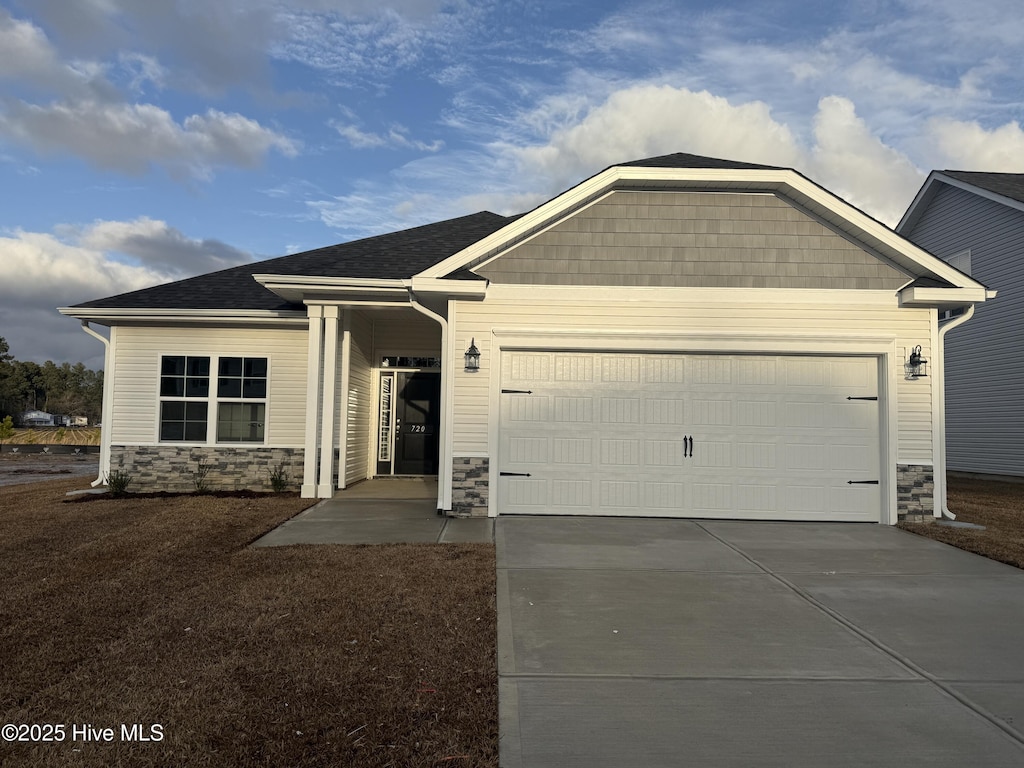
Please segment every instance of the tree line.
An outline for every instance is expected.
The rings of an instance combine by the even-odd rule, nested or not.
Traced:
[[[9,352],[9,344],[0,336],[0,419],[9,414],[17,424],[25,411],[36,409],[57,415],[86,416],[92,425],[100,420],[102,411],[103,372],[87,369],[82,362],[73,364],[65,363],[58,365],[51,361],[47,361],[41,365],[33,362],[16,360]]]

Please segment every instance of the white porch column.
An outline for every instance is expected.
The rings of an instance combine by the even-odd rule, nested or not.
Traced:
[[[323,307],[319,305],[307,305],[307,314],[309,319],[306,404],[304,455],[304,474],[301,490],[301,498],[317,498],[317,454],[320,408],[320,380],[323,330]]]
[[[351,338],[352,310],[347,308],[342,311],[341,326],[342,330],[341,351],[340,389],[339,448],[338,477],[338,488],[343,489],[348,485],[346,480],[348,467],[347,444],[349,436],[350,378],[351,356]]]
[[[317,496],[321,498],[332,498],[335,488],[333,479],[335,449],[334,442],[336,414],[337,370],[339,319],[339,306],[324,306],[322,309],[324,318],[323,366],[322,398],[320,432],[320,466]]]

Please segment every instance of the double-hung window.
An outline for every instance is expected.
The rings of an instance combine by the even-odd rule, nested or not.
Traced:
[[[166,355],[160,359],[160,412],[159,439],[166,442],[221,443],[239,442],[264,443],[267,400],[268,358],[256,357]]]

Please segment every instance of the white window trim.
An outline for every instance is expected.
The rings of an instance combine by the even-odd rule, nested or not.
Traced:
[[[272,444],[269,439],[270,431],[270,403],[272,360],[271,355],[260,355],[181,352],[162,352],[157,355],[156,380],[156,395],[157,403],[154,430],[154,444],[193,447],[205,446],[226,447],[265,447]],[[219,375],[219,362],[221,358],[238,358],[261,358],[267,360],[266,395],[262,398],[219,398],[216,393]],[[164,396],[160,394],[162,365],[164,357],[210,358],[210,377],[209,394],[206,398]],[[161,440],[162,404],[165,402],[207,402],[207,433],[206,440],[202,442],[183,440]],[[220,402],[229,403],[264,404],[264,439],[258,442],[248,441],[217,441],[217,428]]]

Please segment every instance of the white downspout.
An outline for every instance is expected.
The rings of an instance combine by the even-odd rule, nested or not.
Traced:
[[[106,483],[110,468],[110,449],[112,422],[111,418],[113,400],[114,364],[110,340],[106,337],[92,329],[87,320],[81,320],[81,326],[85,332],[102,342],[105,350],[104,359],[104,380],[101,410],[101,445],[98,477],[91,483],[91,487],[97,487]]]
[[[452,448],[450,443],[448,426],[451,414],[451,403],[448,368],[452,364],[449,340],[449,328],[446,318],[420,304],[414,292],[409,288],[410,302],[413,308],[440,324],[441,328],[441,346],[442,354],[441,377],[441,417],[439,421],[439,448],[438,509],[447,511],[452,509]]]
[[[936,443],[937,457],[935,468],[936,505],[942,516],[955,521],[956,515],[949,510],[947,505],[946,460],[945,388],[945,336],[948,331],[963,324],[973,317],[976,307],[972,304],[966,310],[964,314],[940,326],[938,331],[939,347],[938,364],[935,379],[939,384],[936,394],[937,410],[937,429],[939,438]]]

